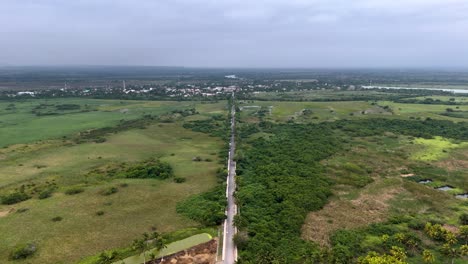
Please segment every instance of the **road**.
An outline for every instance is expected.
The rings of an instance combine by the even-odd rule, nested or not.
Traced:
[[[234,217],[237,212],[237,207],[235,203],[234,194],[236,187],[235,176],[236,168],[236,164],[234,160],[235,146],[235,107],[233,104],[231,111],[231,129],[230,146],[228,160],[228,170],[227,183],[226,194],[228,203],[226,213],[227,217],[224,224],[223,250],[222,255],[224,264],[234,264],[237,260],[237,248],[234,243],[233,238],[237,230],[233,223],[234,221]],[[234,93],[233,96],[234,99]]]

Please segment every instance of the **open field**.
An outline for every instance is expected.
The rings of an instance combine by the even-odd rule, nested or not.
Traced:
[[[379,98],[388,96],[393,95],[392,93],[375,91],[346,91],[332,90],[317,90],[305,91],[283,92],[258,92],[253,95],[253,99],[269,100],[273,101],[278,100],[299,100],[303,101],[312,100],[344,100],[342,101],[351,100],[357,101],[362,100],[366,100],[369,98],[379,99]]]
[[[5,101],[0,101],[0,147],[2,147],[13,144],[37,142],[35,141],[64,137],[82,131],[116,125],[122,120],[129,120],[140,118],[145,115],[159,115],[174,110],[191,108],[195,106],[194,102],[149,101],[107,100],[83,99],[39,99],[37,100]],[[213,111],[219,112],[220,104],[199,104],[200,112],[206,112],[205,109],[209,111],[211,106]],[[71,110],[59,110],[62,105],[77,105],[77,107]]]
[[[56,182],[57,188],[51,197],[46,199],[33,198],[13,205],[0,205],[0,232],[2,236],[0,243],[0,262],[6,263],[9,253],[14,245],[32,242],[38,246],[38,252],[29,260],[39,263],[73,263],[84,257],[96,254],[104,250],[127,246],[144,232],[150,232],[153,227],[163,233],[200,225],[176,213],[176,204],[192,195],[207,191],[216,185],[215,171],[221,166],[217,154],[223,144],[220,139],[182,128],[182,120],[169,123],[156,123],[144,129],[131,129],[106,136],[106,141],[102,143],[92,143],[72,144],[58,140],[48,140],[38,143],[15,145],[2,149],[0,156],[0,191],[4,193],[17,188],[22,184],[40,186],[46,182]],[[186,181],[182,183],[176,183],[171,179],[164,180],[150,179],[115,179],[104,175],[86,176],[89,171],[110,165],[114,166],[125,162],[130,164],[144,160],[154,157],[170,164],[174,170],[175,177],[183,177]],[[181,104],[175,103],[176,107],[194,107],[201,113],[187,118],[203,119],[213,114],[225,113],[225,103],[196,105],[189,103]],[[167,111],[175,108],[169,102],[135,102],[135,106],[128,102],[126,109],[155,114],[163,111],[160,106]],[[75,195],[63,194],[71,186],[79,186],[85,191]],[[113,111],[119,108],[120,103],[103,105],[104,101],[100,101],[98,106]],[[116,187],[116,192],[110,195],[103,195],[103,191]],[[56,136],[45,132],[40,135],[41,139],[52,138]],[[191,161],[196,156],[211,160],[199,162]],[[52,222],[53,217],[62,217],[62,221]],[[97,123],[103,116],[93,117]],[[21,209],[28,209],[24,213]]]
[[[276,122],[284,122],[290,120],[301,123],[331,121],[343,119],[355,119],[380,117],[404,119],[422,119],[429,118],[443,120],[448,120],[456,122],[468,121],[467,118],[454,117],[441,115],[447,113],[447,108],[452,108],[461,113],[468,111],[468,105],[453,106],[403,103],[398,103],[387,101],[378,101],[374,103],[363,101],[322,102],[303,102],[265,101],[241,101],[239,105],[241,111],[241,115],[244,120],[252,122],[258,122],[260,118]]]

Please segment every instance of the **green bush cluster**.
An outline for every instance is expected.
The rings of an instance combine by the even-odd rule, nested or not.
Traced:
[[[162,162],[158,160],[153,159],[151,160],[134,165],[126,169],[124,174],[126,178],[146,178],[163,179],[167,179],[174,176],[173,167],[167,162]]]
[[[10,260],[15,260],[24,259],[29,257],[33,255],[37,250],[36,244],[30,243],[25,245],[20,245],[16,247],[15,248],[10,254],[9,257]]]
[[[65,194],[68,195],[73,195],[78,194],[84,192],[84,189],[80,187],[72,187],[70,188],[66,190],[65,189]]]
[[[186,216],[191,219],[197,221],[206,226],[212,226],[221,224],[225,217],[224,211],[226,206],[225,191],[224,187],[220,185],[213,190],[205,193],[193,196],[177,204],[177,212],[181,214]]]
[[[241,259],[240,263],[302,263],[308,261],[318,261],[313,253],[318,251],[313,246],[300,238],[301,227],[308,212],[320,209],[326,202],[331,193],[330,189],[331,183],[324,175],[324,169],[319,161],[328,157],[340,149],[341,145],[340,140],[331,129],[310,125],[290,124],[292,125],[271,125],[263,127],[265,133],[274,134],[268,140],[261,138],[251,142],[250,147],[242,147],[243,155],[238,158],[237,169],[239,188],[236,198],[241,214],[236,220],[236,224],[241,231],[248,234],[247,238],[242,239]],[[242,134],[238,137],[246,138],[246,134]],[[255,131],[253,128],[246,131]]]
[[[32,197],[21,191],[17,191],[1,196],[1,203],[7,205],[15,204],[29,199]]]

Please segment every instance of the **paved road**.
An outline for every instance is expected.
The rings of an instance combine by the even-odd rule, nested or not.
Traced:
[[[224,225],[223,254],[223,264],[234,264],[237,260],[237,248],[233,241],[234,234],[238,231],[233,224],[233,219],[237,212],[237,207],[233,196],[236,188],[235,177],[236,165],[234,160],[235,146],[235,108],[236,107],[232,106],[231,127],[231,133],[229,154],[228,165],[228,170],[227,187],[226,194],[228,203],[226,212],[227,216]],[[234,93],[233,96],[234,99]]]

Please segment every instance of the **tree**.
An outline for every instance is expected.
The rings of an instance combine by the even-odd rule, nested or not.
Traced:
[[[423,260],[426,263],[431,263],[435,262],[435,258],[434,254],[430,251],[428,250],[424,250],[422,254]]]
[[[447,243],[443,245],[442,248],[441,252],[447,257],[451,259],[451,263],[453,264],[455,259],[456,258],[460,256],[461,256],[461,252],[456,248],[451,246],[451,245]]]
[[[145,240],[143,239],[136,239],[133,241],[132,248],[141,254],[143,254],[144,262],[145,264],[146,262],[146,253],[145,253],[147,249],[147,244]]]
[[[452,245],[456,244],[457,242],[456,236],[452,233],[451,232],[447,232],[445,235],[445,240],[447,244]]]
[[[463,244],[460,248],[460,255],[463,256],[468,256],[468,246],[466,243],[464,246]]]
[[[144,263],[146,263],[146,252],[152,248],[155,248],[157,252],[158,251],[162,250],[162,249],[167,247],[164,240],[161,235],[157,232],[153,232],[150,236],[148,233],[144,233],[142,239],[135,239],[132,246],[133,249],[136,250],[142,254],[144,259]]]
[[[464,225],[460,227],[460,229],[459,238],[464,241],[465,244],[468,244],[468,225]]]
[[[155,248],[158,252],[165,248],[167,248],[167,246],[164,239],[163,238],[158,232],[153,232],[151,236],[151,243]],[[165,257],[162,257],[162,261],[164,258]]]
[[[358,261],[359,264],[407,264],[406,259],[407,257],[405,251],[404,253],[404,249],[399,247],[393,246],[391,250],[390,249],[390,254],[386,254],[380,255],[378,253],[374,252],[370,252],[364,257],[360,257]]]

